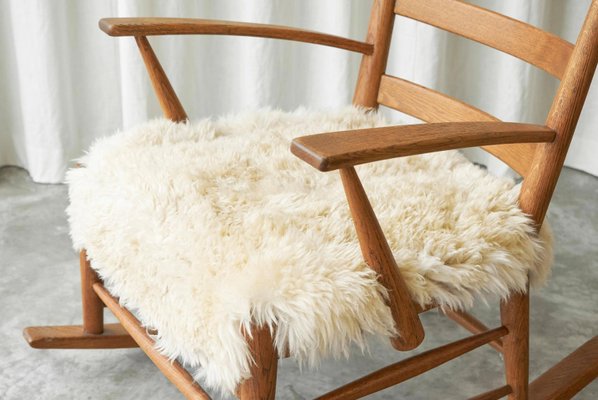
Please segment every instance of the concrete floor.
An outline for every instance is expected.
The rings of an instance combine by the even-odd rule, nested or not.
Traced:
[[[78,259],[71,247],[64,210],[67,203],[65,186],[33,184],[24,170],[12,167],[0,168],[0,324],[3,335],[0,341],[0,399],[179,399],[183,398],[140,350],[31,350],[22,338],[21,331],[27,325],[80,324]],[[531,329],[531,376],[535,377],[598,332],[598,179],[574,170],[565,169],[548,215],[558,244],[552,279],[547,287],[533,293]],[[500,357],[493,349],[485,346],[436,370],[398,386],[369,397],[373,399],[462,399],[502,385],[504,381]],[[279,369],[278,399],[308,399],[406,356],[392,350],[387,343],[372,341],[370,354],[363,355],[356,351],[350,360],[324,362],[318,371],[301,371],[292,360],[283,360]],[[427,337],[419,352],[465,336],[465,331],[433,310],[423,316]],[[473,312],[491,326],[498,323],[496,305],[479,305]],[[598,399],[598,380],[575,398],[580,399]]]

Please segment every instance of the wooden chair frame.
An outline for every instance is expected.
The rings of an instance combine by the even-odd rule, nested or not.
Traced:
[[[321,171],[339,170],[365,261],[380,275],[381,282],[389,291],[389,306],[401,335],[390,340],[397,350],[415,349],[423,340],[424,332],[418,313],[437,307],[433,304],[423,308],[413,303],[355,169],[355,165],[396,157],[466,147],[481,146],[508,164],[524,177],[519,206],[541,227],[598,61],[598,0],[593,0],[575,46],[557,37],[524,23],[458,0],[374,0],[366,42],[299,29],[272,25],[191,19],[159,18],[113,18],[100,20],[100,28],[111,36],[134,36],[141,53],[164,115],[174,121],[184,121],[188,117],[148,41],[146,36],[176,34],[210,34],[251,36],[291,40],[335,47],[363,54],[353,104],[375,109],[381,104],[415,116],[427,124],[378,128],[305,136],[294,140],[290,149],[294,154]],[[406,16],[485,44],[520,58],[562,80],[544,126],[503,122],[486,113],[450,97],[385,73],[395,14]],[[443,309],[446,315],[472,332],[471,336],[398,362],[323,395],[319,399],[356,399],[407,380],[485,344],[489,344],[504,355],[506,385],[473,398],[489,400],[507,396],[511,399],[568,399],[598,376],[598,335],[529,384],[529,294],[514,294],[501,304],[501,326],[490,330],[470,314]],[[34,348],[109,348],[140,347],[188,399],[209,399],[208,395],[177,362],[172,362],[155,350],[153,341],[137,319],[108,292],[90,265],[83,250],[80,258],[84,325],[25,328],[25,338]],[[251,377],[240,384],[237,393],[240,399],[274,399],[276,383],[277,356],[268,327],[253,326],[251,335],[246,335],[254,360]],[[109,307],[121,324],[103,324],[103,307]]]

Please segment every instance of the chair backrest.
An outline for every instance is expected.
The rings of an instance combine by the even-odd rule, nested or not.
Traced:
[[[495,117],[454,98],[405,80],[385,74],[386,66],[395,16],[400,15],[420,21],[484,44],[519,58],[544,70],[561,81],[545,124],[558,133],[555,141],[547,144],[515,144],[483,147],[489,152],[508,164],[524,178],[520,199],[521,209],[533,217],[539,227],[542,223],[559,175],[598,61],[598,0],[592,0],[586,19],[575,45],[556,36],[525,23],[459,0],[374,0],[366,42],[375,44],[373,54],[363,56],[353,103],[367,107],[376,107],[381,104],[429,122],[496,121]]]

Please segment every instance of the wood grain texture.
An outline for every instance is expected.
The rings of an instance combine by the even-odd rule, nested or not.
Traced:
[[[381,369],[366,376],[330,392],[318,398],[322,400],[343,400],[358,399],[367,395],[392,386],[426,372],[491,341],[506,335],[508,331],[504,326],[482,333],[424,352]]]
[[[535,157],[535,153],[538,145],[535,143],[518,143],[516,144],[480,146],[482,149],[498,158],[519,174],[522,178],[526,178]]]
[[[380,88],[377,99],[379,103],[415,117],[423,121],[430,122],[459,122],[482,121],[500,121],[497,118],[464,102],[444,94],[409,81],[396,77],[388,75],[383,75],[381,81]]]
[[[105,324],[101,334],[94,334],[86,333],[81,325],[63,326],[42,326],[25,328],[23,333],[26,340],[31,347],[39,349],[98,349],[131,348],[138,347],[137,344],[120,324]]]
[[[367,34],[365,42],[373,44],[373,53],[363,56],[361,62],[353,100],[353,104],[369,108],[374,108],[378,107],[377,96],[379,89],[381,76],[385,72],[387,63],[395,17],[393,12],[395,0],[374,0],[371,11]]]
[[[536,154],[533,164],[522,186],[520,197],[520,206],[522,210],[532,216],[538,227],[542,224],[564,162],[598,62],[598,0],[593,0],[580,33],[569,65],[562,79],[545,124],[557,133],[554,143],[539,145]]]
[[[135,38],[137,44],[144,61],[148,73],[153,87],[158,99],[161,108],[165,117],[176,122],[181,122],[188,119],[187,115],[172,86],[146,37],[142,36]]]
[[[155,346],[155,342],[148,334],[146,330],[137,319],[137,318],[126,309],[121,307],[117,299],[116,300],[100,282],[93,285],[93,289],[101,299],[117,318],[123,327],[166,377],[172,383],[179,389],[186,399],[193,400],[209,400],[210,396],[196,383],[191,375],[175,360],[171,360],[158,352]]]
[[[379,103],[407,114],[426,122],[434,123],[439,122],[453,122],[500,121],[496,117],[452,97],[409,81],[391,76],[385,75],[382,77],[378,99]],[[518,144],[491,146],[483,146],[482,148],[500,159],[522,176],[526,176],[534,157],[536,144],[524,143]]]
[[[595,379],[598,378],[598,336],[595,336],[536,379],[529,385],[530,397],[531,400],[566,400],[571,398]]]
[[[573,50],[573,45],[557,36],[544,31],[525,23],[477,6],[458,0],[401,0],[396,2],[395,12],[399,14],[434,26],[484,44],[519,58],[540,68],[558,78],[562,77]]]
[[[388,301],[392,315],[400,336],[391,339],[392,346],[401,351],[410,350],[417,347],[424,340],[424,331],[416,308],[410,296],[408,288],[401,275],[391,250],[356,172],[353,167],[339,170],[360,245],[362,254],[367,265],[379,274],[379,278],[382,284],[388,291]]]
[[[508,330],[508,335],[503,338],[503,354],[506,379],[506,383],[511,387],[512,391],[508,398],[510,400],[528,400],[529,366],[529,293],[513,293],[507,300],[501,302],[500,306],[501,318],[501,322]],[[529,292],[529,284],[527,290]]]
[[[462,311],[456,311],[448,309],[444,309],[443,312],[446,316],[453,320],[473,334],[476,334],[484,332],[488,330],[488,327],[486,326],[480,321],[469,313]],[[488,344],[497,350],[497,351],[502,352],[503,347],[502,339],[498,339],[491,342]]]
[[[497,400],[502,398],[510,394],[512,390],[508,384],[499,388],[491,390],[482,394],[472,397],[468,400]]]
[[[374,48],[371,44],[333,35],[307,30],[285,26],[241,22],[184,18],[104,18],[99,21],[99,27],[110,36],[142,36],[190,34],[246,36],[288,40],[323,45],[366,54],[372,54]]]
[[[326,171],[392,158],[446,150],[497,144],[551,142],[556,134],[549,128],[538,125],[497,122],[456,122],[454,123],[437,123],[394,126],[317,134],[300,137],[293,140],[291,146],[292,153],[319,170]]]
[[[250,350],[254,362],[251,366],[251,377],[240,383],[237,389],[237,395],[240,400],[274,400],[276,391],[276,386],[278,357],[274,347],[272,335],[268,326],[257,327],[253,326],[251,334],[245,334]]]
[[[104,318],[103,314],[104,304],[95,293],[92,285],[101,281],[95,270],[92,269],[85,250],[81,250],[79,255],[80,263],[80,274],[81,282],[82,304],[83,332],[91,334],[102,334],[104,327]]]

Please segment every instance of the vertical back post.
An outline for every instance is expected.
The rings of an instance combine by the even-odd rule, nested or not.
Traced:
[[[593,0],[569,62],[546,121],[546,126],[556,131],[557,135],[552,143],[538,145],[533,163],[523,184],[520,196],[520,206],[523,211],[532,216],[538,227],[542,224],[550,201],[563,165],[577,123],[598,62],[598,0]]]
[[[394,12],[395,0],[374,0],[370,17],[366,42],[374,45],[374,52],[370,55],[364,55],[362,59],[353,100],[353,104],[369,108],[376,108],[378,105],[377,99],[381,78],[384,73],[386,68],[392,34],[395,16]]]

